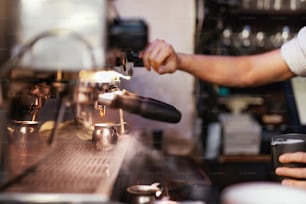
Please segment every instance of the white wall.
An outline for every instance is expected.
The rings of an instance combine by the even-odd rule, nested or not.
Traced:
[[[182,120],[176,124],[163,123],[145,119],[135,115],[126,114],[126,119],[132,129],[139,129],[150,134],[152,129],[164,129],[164,146],[169,153],[176,154],[187,154],[192,150],[194,143],[195,105],[193,93],[194,87],[194,77],[188,74],[180,71],[173,74],[159,75],[153,71],[149,72],[142,68],[134,68],[134,75],[131,81],[123,82],[121,87],[144,96],[151,97],[173,105],[182,112]],[[149,27],[149,40],[151,41],[156,38],[163,39],[172,44],[177,51],[181,52],[194,53],[195,23],[195,2],[191,0],[116,0],[115,4],[122,18],[140,18],[146,21]]]

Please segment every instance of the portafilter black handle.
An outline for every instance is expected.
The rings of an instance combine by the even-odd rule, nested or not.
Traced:
[[[123,94],[114,96],[114,97],[108,105],[111,108],[121,108],[121,109],[131,113],[137,114],[145,118],[147,118],[153,120],[172,123],[178,123],[181,119],[181,112],[177,110],[174,106],[168,104],[155,99],[150,98],[141,96],[125,91],[124,90]]]

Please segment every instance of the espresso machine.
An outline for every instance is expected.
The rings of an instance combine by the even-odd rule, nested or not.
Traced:
[[[9,56],[2,64],[0,69],[1,85],[0,107],[1,111],[1,155],[0,200],[31,203],[38,202],[108,202],[111,191],[129,142],[129,136],[124,117],[124,111],[140,115],[145,118],[165,122],[176,123],[180,121],[181,114],[175,107],[157,100],[132,93],[120,87],[121,80],[131,80],[133,74],[134,60],[140,60],[136,54],[146,47],[148,36],[148,28],[145,22],[140,19],[121,19],[111,0],[42,0],[6,0],[1,2],[5,8],[6,21],[4,27],[8,42]]]

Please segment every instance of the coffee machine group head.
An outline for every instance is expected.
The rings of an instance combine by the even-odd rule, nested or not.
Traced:
[[[180,112],[170,105],[161,102],[150,98],[142,97],[120,89],[120,79],[131,79],[133,71],[133,60],[138,59],[137,53],[146,47],[148,40],[148,26],[142,19],[122,19],[117,12],[113,1],[109,0],[46,0],[42,1],[32,0],[18,0],[14,1],[4,0],[7,7],[11,36],[11,57],[1,66],[0,75],[2,80],[1,87],[2,94],[0,100],[0,106],[10,110],[8,121],[39,121],[39,112],[49,98],[57,98],[59,103],[56,108],[54,121],[63,121],[63,107],[68,106],[75,108],[75,117],[93,127],[91,109],[97,110],[103,118],[107,107],[131,112],[150,119],[174,123],[179,122],[181,116]]]
[[[142,19],[124,19],[120,18],[112,1],[106,0],[93,0],[89,1],[83,0],[76,1],[72,0],[46,0],[42,1],[32,0],[25,1],[21,0],[13,1],[5,0],[9,19],[10,29],[9,33],[13,33],[10,46],[11,56],[1,67],[1,77],[9,80],[2,85],[3,93],[3,100],[13,100],[19,102],[23,110],[11,117],[15,120],[37,120],[37,114],[47,99],[70,94],[69,99],[77,104],[89,103],[94,104],[98,93],[112,91],[118,89],[120,84],[120,78],[130,79],[132,74],[133,62],[129,62],[128,55],[132,52],[137,52],[145,48],[148,40],[148,27]],[[88,94],[86,99],[81,97]],[[30,112],[28,116],[23,115]]]

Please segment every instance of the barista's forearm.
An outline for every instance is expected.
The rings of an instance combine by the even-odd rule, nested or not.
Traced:
[[[205,81],[220,85],[240,87],[253,86],[284,80],[288,79],[294,75],[289,69],[281,57],[279,50],[264,53],[264,54],[248,56],[239,56],[235,57],[231,56],[221,56],[199,55],[178,54],[179,58],[179,69],[187,72]]]
[[[238,57],[217,56],[199,55],[178,54],[180,63],[179,69],[183,71],[187,72],[205,81],[221,85],[232,86],[246,86],[248,82],[243,81],[243,76],[245,76],[248,71],[247,68],[251,65],[248,65],[249,62],[245,60],[238,60]]]

